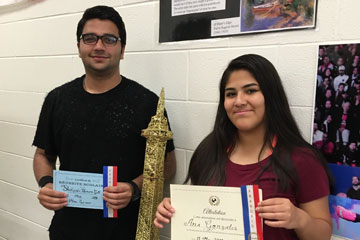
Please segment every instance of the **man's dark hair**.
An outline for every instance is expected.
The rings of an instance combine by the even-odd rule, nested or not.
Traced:
[[[106,6],[94,6],[96,7],[89,8],[85,11],[81,19],[78,24],[77,29],[77,42],[80,42],[80,37],[82,33],[84,26],[87,21],[92,19],[109,20],[113,22],[117,27],[118,28],[119,36],[121,39],[121,43],[122,47],[124,47],[126,43],[126,31],[124,23],[121,17],[117,11],[114,8]]]
[[[340,83],[339,86],[341,85],[345,87],[347,85],[344,83]]]

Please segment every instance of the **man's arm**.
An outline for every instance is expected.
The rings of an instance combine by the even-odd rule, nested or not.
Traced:
[[[33,166],[35,177],[38,183],[43,176],[53,176],[53,170],[55,169],[56,157],[46,155],[45,150],[40,148],[37,148],[34,155]]]
[[[67,205],[66,193],[60,192],[53,190],[53,183],[48,183],[39,190],[38,198],[41,205],[50,210],[57,210],[62,208]],[[40,179],[45,176],[53,176],[53,170],[55,169],[56,157],[50,156],[46,154],[44,149],[37,148],[35,152],[33,163],[33,167],[36,180],[38,183]]]

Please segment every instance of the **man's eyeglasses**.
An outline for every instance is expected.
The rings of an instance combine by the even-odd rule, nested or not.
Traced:
[[[87,34],[82,34],[80,37],[80,39],[82,39],[84,43],[84,44],[91,45],[96,45],[99,39],[101,39],[102,43],[106,46],[112,46],[116,45],[117,41],[119,41],[122,39],[120,38],[110,34],[106,34],[101,36],[91,33]]]

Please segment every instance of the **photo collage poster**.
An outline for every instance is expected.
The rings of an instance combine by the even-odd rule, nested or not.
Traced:
[[[360,43],[354,43],[352,44],[347,44],[325,45],[319,46],[314,114],[312,145],[322,152],[326,159],[335,178],[335,186],[329,198],[329,203],[333,226],[333,235],[341,237],[341,239],[360,239],[360,76],[359,72],[360,64]]]
[[[254,33],[311,28],[315,28],[316,22],[316,11],[317,1],[313,0],[160,0],[160,29],[159,42],[168,42],[188,40],[204,39]]]

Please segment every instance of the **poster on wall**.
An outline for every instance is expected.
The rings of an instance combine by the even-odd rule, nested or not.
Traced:
[[[329,199],[329,203],[333,226],[333,235],[341,237],[341,239],[360,239],[360,76],[359,72],[360,52],[360,43],[353,43],[351,44],[323,45],[319,46],[318,59],[315,100],[312,144],[323,153],[335,178],[335,186]]]
[[[308,28],[314,28],[316,21],[316,0],[160,0],[160,31],[159,42],[168,42],[188,40],[206,39],[211,38],[272,31],[288,30]]]

